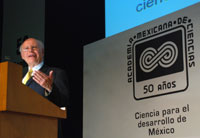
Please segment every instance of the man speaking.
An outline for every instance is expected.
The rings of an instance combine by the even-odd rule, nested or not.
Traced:
[[[28,70],[24,77],[22,81],[22,83],[33,89],[35,91],[55,104],[60,107],[64,107],[68,106],[69,102],[69,91],[68,80],[66,74],[64,70],[58,68],[50,67],[44,64],[44,59],[43,61],[44,55],[44,46],[42,42],[41,41],[34,38],[28,38],[28,39],[24,41],[20,47],[21,58],[28,64]],[[58,134],[59,138],[62,138],[62,131],[60,121],[59,122]]]

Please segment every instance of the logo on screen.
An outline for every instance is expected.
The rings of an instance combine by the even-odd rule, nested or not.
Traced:
[[[178,72],[183,71],[183,46],[182,48],[183,42],[183,37],[182,39],[183,34],[182,30],[178,30],[173,32],[167,33],[164,35],[161,34],[148,39],[146,39],[136,42],[134,46],[136,53],[135,51],[136,65],[136,81],[138,82],[154,78],[159,77]]]
[[[145,72],[151,72],[159,65],[164,68],[168,68],[172,66],[175,62],[177,58],[178,54],[178,50],[177,46],[174,42],[170,41],[168,41],[166,42],[160,46],[157,50],[152,47],[146,48],[142,53],[140,57],[139,64],[140,62],[140,68]]]
[[[128,40],[127,49],[127,82],[133,85],[133,95],[135,100],[139,100],[172,94],[180,92],[185,92],[189,85],[188,72],[188,68],[194,68],[196,64],[195,60],[194,25],[191,18],[185,16],[179,17],[153,26],[150,24],[144,24],[143,26],[136,29]]]
[[[183,26],[179,26],[174,28],[163,31],[159,33],[156,33],[147,37],[143,37],[145,33],[140,33],[134,38],[140,38],[134,42],[132,46],[132,50],[133,56],[132,55],[133,67],[133,88],[134,98],[137,100],[154,97],[167,94],[180,92],[186,90],[188,86],[187,60],[186,45],[187,45],[185,35],[186,37],[186,28]],[[151,30],[155,31],[156,27]]]

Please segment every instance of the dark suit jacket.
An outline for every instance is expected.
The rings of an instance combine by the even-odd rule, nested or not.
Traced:
[[[48,99],[55,104],[60,107],[66,107],[69,103],[69,92],[68,79],[66,74],[65,71],[58,68],[53,68],[46,66],[48,65],[43,65],[41,69],[39,70],[48,75],[51,70],[53,70],[53,83],[52,92],[46,98]],[[45,89],[43,88],[38,84],[31,78],[27,81],[26,85],[31,88],[35,91],[41,95],[45,97]]]
[[[26,85],[31,88],[35,91],[49,100],[55,104],[60,107],[67,107],[69,104],[69,90],[68,79],[66,74],[64,70],[57,68],[53,68],[46,65],[43,65],[41,69],[39,70],[48,75],[51,70],[53,70],[53,84],[52,91],[46,98],[45,95],[45,89],[43,88],[32,79],[32,77],[27,81]],[[62,132],[61,127],[62,129],[61,122],[62,124],[61,120],[59,120],[58,129],[58,133],[59,137],[57,138],[62,138]]]

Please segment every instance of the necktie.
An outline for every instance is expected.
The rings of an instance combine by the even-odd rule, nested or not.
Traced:
[[[23,84],[26,84],[27,82],[31,77],[32,72],[33,72],[31,68],[27,73],[23,81]]]

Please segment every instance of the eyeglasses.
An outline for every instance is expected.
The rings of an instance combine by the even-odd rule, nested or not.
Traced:
[[[24,52],[28,52],[29,50],[33,50],[34,51],[40,49],[36,46],[34,46],[30,47],[22,48],[23,53]]]

